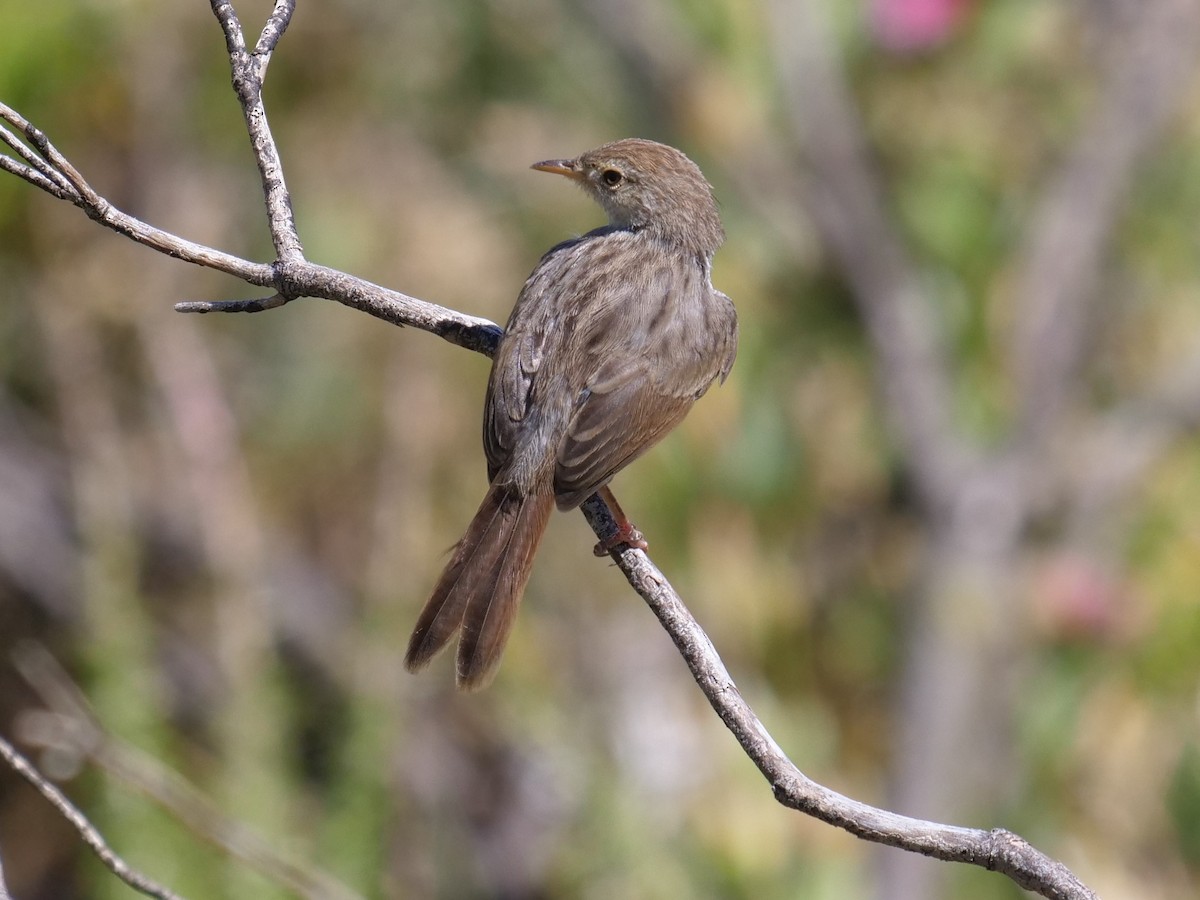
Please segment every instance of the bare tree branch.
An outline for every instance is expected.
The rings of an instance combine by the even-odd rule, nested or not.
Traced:
[[[0,141],[18,155],[24,163],[0,153],[0,167],[61,199],[80,205],[79,195],[65,176],[50,163],[45,154],[40,148],[49,146],[43,133],[9,107],[0,103],[0,118],[16,127],[30,144],[40,149],[36,153],[12,132],[7,128],[0,126]]]
[[[223,312],[238,312],[253,313],[278,308],[290,301],[281,294],[276,293],[268,297],[226,301],[183,301],[175,304],[174,309],[179,312],[192,313]]]
[[[380,286],[348,274],[310,263],[302,258],[278,261],[274,264],[255,263],[185,239],[152,226],[116,208],[92,188],[43,133],[7,105],[0,103],[0,118],[14,125],[66,182],[66,188],[7,156],[0,155],[0,162],[9,161],[12,166],[0,166],[58,198],[68,200],[85,211],[89,217],[131,239],[171,257],[232,275],[251,285],[273,287],[282,298],[311,297],[334,300],[397,325],[408,325],[429,331],[457,345],[491,356],[502,329],[487,319],[469,316]],[[185,302],[176,308],[183,312],[252,311],[284,305],[282,299],[269,301]]]
[[[0,119],[13,125],[36,150],[42,163],[37,169],[18,164],[10,157],[0,155],[0,160],[10,162],[4,168],[44,190],[81,208],[89,217],[135,241],[172,257],[227,273],[251,284],[262,286],[272,286],[274,274],[270,265],[252,263],[214,249],[197,244],[151,226],[117,209],[97,193],[42,132],[9,106],[0,102]],[[21,143],[6,130],[0,136],[8,146],[25,157],[17,148]],[[52,175],[42,174],[47,169]]]
[[[49,652],[39,645],[27,644],[14,651],[14,661],[19,671],[48,707],[50,712],[25,714],[37,727],[26,727],[26,739],[41,746],[60,750],[76,758],[89,760],[108,775],[122,781],[163,808],[197,836],[244,863],[267,878],[303,897],[324,900],[362,900],[357,894],[328,873],[274,847],[249,826],[224,814],[195,786],[151,756],[111,736],[97,718],[80,690]]]
[[[639,549],[614,550],[611,556],[636,592],[643,598],[670,636],[711,706],[770,784],[777,802],[868,840],[946,861],[968,863],[1004,873],[1020,886],[1055,900],[1097,900],[1097,896],[1063,865],[1005,829],[981,830],[945,825],[898,815],[846,797],[811,780],[785,755],[739,691],[711,641],[658,567]],[[583,513],[600,539],[616,532],[616,524],[604,503],[595,496],[584,504]]]
[[[831,73],[829,59],[791,24],[779,23],[788,53],[795,50],[804,75],[818,78],[823,116],[822,127],[831,136],[810,150],[829,170],[828,194],[817,197],[831,244],[849,256],[853,249],[847,235],[862,228],[881,242],[868,259],[854,259],[863,314],[883,361],[881,377],[897,425],[928,496],[937,501],[950,492],[947,474],[957,473],[959,448],[946,419],[948,387],[936,335],[916,279],[890,229],[869,171],[857,125]],[[83,208],[89,216],[139,242],[187,261],[224,271],[257,286],[271,286],[279,295],[265,300],[181,304],[181,311],[256,311],[281,305],[292,297],[311,296],[334,300],[397,324],[414,325],[464,347],[490,356],[500,338],[500,329],[492,323],[399,294],[304,259],[278,157],[261,102],[261,85],[271,53],[289,20],[295,3],[279,0],[253,54],[247,53],[240,23],[230,2],[211,0],[226,37],[236,93],[242,105],[260,171],[277,258],[273,264],[254,264],[165,233],[116,210],[95,192],[39,132],[6,107],[0,106],[0,117],[14,124],[51,168],[65,178],[68,188],[26,161],[24,179]],[[1095,895],[1064,867],[1009,832],[958,828],[899,816],[844,797],[810,780],[788,759],[741,696],[711,642],[657,567],[643,551],[629,549],[611,554],[634,589],[646,600],[678,648],[708,700],[770,783],[779,802],[866,839],[946,860],[970,863],[1003,872],[1020,885],[1055,900],[1094,900]],[[585,503],[583,513],[601,541],[613,533],[616,525],[603,501],[594,496]],[[850,155],[845,170],[837,154]]]
[[[40,171],[20,163],[6,155],[0,155],[0,169],[12,173],[60,199],[73,200],[72,194],[56,182],[46,178]],[[4,133],[0,138],[6,143],[11,143],[4,135],[8,134],[6,130],[0,129]]]
[[[0,757],[16,772],[44,796],[76,830],[84,842],[96,855],[105,866],[130,887],[142,894],[162,900],[183,900],[180,896],[162,886],[132,867],[110,848],[101,834],[80,810],[76,807],[4,738],[0,737]],[[0,887],[0,897],[5,895]]]
[[[7,128],[0,126],[0,140],[20,156],[26,165],[21,164],[7,156],[0,157],[0,163],[6,170],[32,181],[50,192],[66,200],[75,195],[68,181],[46,161],[32,150]]]
[[[295,9],[295,0],[276,0],[274,9],[267,21],[256,45],[255,54],[262,60],[260,75],[265,76],[266,70],[270,56],[289,24]]]
[[[211,0],[213,10],[224,32],[229,53],[233,87],[241,105],[262,183],[272,238],[279,261],[299,260],[304,257],[277,147],[270,130],[262,97],[262,87],[273,50],[289,24],[295,5],[295,0],[278,0],[253,52],[247,52],[242,27],[231,2],[227,0]]]

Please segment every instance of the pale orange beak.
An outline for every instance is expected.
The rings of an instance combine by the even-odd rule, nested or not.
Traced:
[[[548,160],[532,164],[531,169],[562,175],[576,181],[583,181],[587,178],[580,169],[576,160],[570,159],[560,159],[556,160]]]

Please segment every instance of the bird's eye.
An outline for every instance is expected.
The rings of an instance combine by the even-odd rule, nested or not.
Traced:
[[[605,184],[611,187],[615,187],[623,180],[623,176],[621,172],[612,168],[604,170],[600,175]]]

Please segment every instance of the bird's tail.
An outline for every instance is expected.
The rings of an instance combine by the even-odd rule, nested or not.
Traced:
[[[461,624],[462,630],[457,657],[457,681],[459,688],[474,689],[485,686],[494,676],[532,567],[532,561],[554,505],[552,493],[521,494],[511,487],[493,483],[419,616],[405,656],[405,667],[414,672],[420,670],[448,643]]]

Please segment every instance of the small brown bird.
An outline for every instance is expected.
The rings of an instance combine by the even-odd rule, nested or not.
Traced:
[[[531,168],[562,175],[576,182],[606,210],[610,224],[557,245],[544,255],[522,288],[494,359],[485,400],[483,440],[491,486],[419,617],[404,660],[409,671],[419,671],[462,628],[457,657],[457,682],[460,688],[484,687],[495,673],[552,508],[570,510],[607,485],[617,472],[665,436],[718,377],[723,381],[735,361],[738,323],[732,301],[710,284],[711,261],[725,237],[711,189],[698,167],[680,151],[649,140],[627,139],[607,144],[574,158],[539,162]],[[618,536],[597,548],[601,553],[623,543],[645,547],[640,535],[621,515]]]

